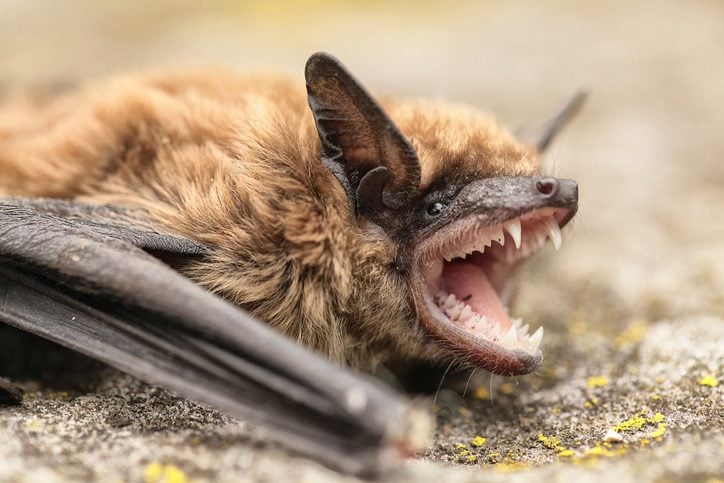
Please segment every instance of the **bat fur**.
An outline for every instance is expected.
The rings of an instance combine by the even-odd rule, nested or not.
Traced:
[[[41,98],[10,96],[0,106],[0,196],[59,198],[93,204],[108,204],[142,212],[149,223],[210,247],[209,255],[178,264],[175,268],[198,284],[245,309],[283,333],[335,362],[367,371],[391,359],[446,362],[455,356],[464,363],[466,356],[434,341],[419,322],[406,272],[396,268],[400,246],[369,217],[360,216],[333,172],[322,163],[318,130],[311,115],[303,84],[299,80],[271,75],[252,76],[218,69],[155,72],[112,79]],[[439,102],[386,99],[380,104],[415,150],[420,166],[419,194],[447,180],[540,176],[541,164],[537,149],[516,139],[492,118],[469,107]]]
[[[368,370],[392,357],[442,362],[451,358],[446,348],[431,344],[417,321],[405,277],[393,268],[399,247],[369,220],[357,217],[340,183],[320,161],[319,139],[301,81],[272,75],[251,76],[218,69],[152,72],[100,82],[38,102],[7,99],[0,109],[0,196],[61,198],[97,204],[110,204],[143,210],[151,221],[212,248],[210,256],[177,267],[181,272],[204,287],[241,306],[295,340],[337,362]],[[421,165],[420,193],[437,180],[446,178],[538,175],[542,167],[535,149],[522,144],[488,116],[468,107],[442,102],[383,100],[384,109],[415,148]]]

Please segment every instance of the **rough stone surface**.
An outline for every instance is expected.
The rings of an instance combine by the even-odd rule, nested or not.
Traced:
[[[589,2],[580,5],[563,2],[383,2],[343,7],[331,2],[130,2],[99,4],[0,0],[0,77],[9,85],[100,75],[136,67],[195,62],[221,62],[241,67],[268,65],[300,75],[308,53],[323,49],[337,54],[376,92],[445,97],[488,108],[512,123],[543,114],[581,86],[593,92],[589,107],[549,153],[550,172],[579,180],[582,208],[559,253],[547,248],[523,272],[515,311],[534,326],[545,325],[545,362],[538,374],[510,379],[475,373],[461,396],[468,375],[450,376],[433,403],[439,425],[428,450],[386,477],[390,481],[618,481],[722,481],[724,477],[724,195],[724,5],[711,1]],[[262,431],[114,371],[3,330],[0,357],[1,370],[19,375],[22,364],[34,375],[19,378],[27,394],[21,407],[0,407],[0,481],[168,481],[357,481],[285,452]],[[606,434],[615,427],[623,442],[605,443]],[[39,365],[52,369],[40,375]]]

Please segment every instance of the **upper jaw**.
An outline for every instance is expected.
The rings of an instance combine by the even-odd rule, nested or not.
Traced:
[[[500,374],[510,375],[523,374],[536,370],[542,359],[542,353],[538,348],[542,334],[542,329],[532,335],[527,334],[527,326],[507,316],[504,299],[515,268],[550,239],[557,249],[561,243],[560,230],[573,216],[577,209],[577,187],[572,180],[555,180],[555,190],[535,196],[536,184],[541,178],[519,177],[489,179],[486,187],[474,186],[468,191],[479,194],[477,200],[463,190],[456,200],[458,213],[465,213],[420,243],[412,272],[412,291],[419,320],[428,333],[454,353],[458,359]],[[484,275],[485,283],[473,281],[467,285],[474,287],[482,286],[481,293],[495,291],[496,297],[490,298],[490,293],[477,294],[466,308],[462,292],[451,298],[449,294],[466,289],[466,285],[455,279],[470,273],[475,276],[476,266]],[[507,195],[506,204],[490,207],[490,199],[502,201],[501,191]],[[483,191],[483,199],[478,198]]]

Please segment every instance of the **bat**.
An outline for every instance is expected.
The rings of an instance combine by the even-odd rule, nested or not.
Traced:
[[[319,52],[307,60],[304,85],[283,77],[242,75],[221,70],[169,71],[124,77],[78,89],[68,89],[40,101],[7,101],[0,106],[0,322],[58,343],[179,394],[269,427],[290,448],[350,474],[373,475],[423,446],[431,424],[429,415],[401,394],[361,372],[396,361],[474,366],[505,375],[526,374],[540,365],[542,328],[534,332],[507,312],[515,269],[549,239],[559,247],[562,229],[577,211],[578,193],[575,181],[544,176],[539,155],[581,106],[584,95],[578,95],[550,120],[515,137],[473,108],[430,102],[374,99],[336,58]],[[19,402],[20,392],[0,378],[0,399]]]

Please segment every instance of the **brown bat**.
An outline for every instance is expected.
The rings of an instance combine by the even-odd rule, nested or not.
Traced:
[[[540,365],[542,328],[529,335],[528,327],[507,314],[513,271],[550,238],[558,247],[561,229],[577,212],[577,183],[543,176],[539,154],[582,103],[580,95],[524,143],[473,109],[439,103],[386,100],[380,106],[335,58],[320,52],[307,60],[306,87],[285,78],[244,76],[223,71],[168,72],[117,79],[35,101],[7,99],[0,112],[0,321],[49,339],[216,408],[266,424],[281,433],[294,448],[347,472],[370,475],[391,455],[417,450],[427,418],[392,390],[341,365],[364,371],[392,361],[456,363],[507,375],[526,374]]]

